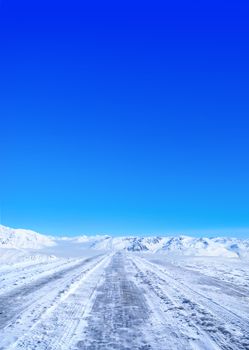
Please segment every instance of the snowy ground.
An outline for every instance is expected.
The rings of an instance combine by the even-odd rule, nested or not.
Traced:
[[[249,349],[249,260],[212,257],[197,257],[144,253],[84,250],[72,251],[72,246],[67,250],[67,242],[59,248],[47,248],[46,252],[19,251],[16,255],[12,249],[0,250],[0,349],[45,350],[117,349],[121,350],[136,349],[144,350],[185,349]]]

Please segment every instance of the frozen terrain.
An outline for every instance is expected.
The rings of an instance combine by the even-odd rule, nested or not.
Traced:
[[[249,277],[248,240],[218,238],[164,237],[130,237],[112,238],[107,236],[64,238],[45,237],[32,231],[16,230],[0,226],[0,349],[44,350],[117,349],[122,350],[223,349],[235,350],[249,349]]]

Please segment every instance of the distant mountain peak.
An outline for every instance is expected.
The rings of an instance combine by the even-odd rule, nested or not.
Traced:
[[[191,255],[196,256],[205,256],[240,257],[249,257],[249,240],[243,240],[235,238],[217,237],[208,238],[204,237],[192,237],[183,235],[177,236],[153,236],[149,237],[145,236],[135,236],[113,237],[105,235],[69,237],[58,238],[46,236],[30,230],[18,229],[14,229],[0,225],[0,247],[4,248],[31,249],[37,249],[58,244],[68,242],[68,244],[73,244],[72,250],[75,244],[79,245],[85,249],[118,251],[119,250],[125,250],[129,252],[145,252],[165,254]]]

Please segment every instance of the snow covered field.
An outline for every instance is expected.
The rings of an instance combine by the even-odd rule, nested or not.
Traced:
[[[189,237],[137,238],[84,237],[57,239],[36,234],[31,231],[17,231],[1,226],[0,231],[0,349],[78,350],[83,349],[138,349],[142,350],[187,349],[249,349],[249,274],[248,241],[229,239],[193,239]]]

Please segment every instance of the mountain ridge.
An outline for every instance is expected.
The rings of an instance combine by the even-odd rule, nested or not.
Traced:
[[[131,236],[115,237],[104,235],[88,236],[84,235],[75,237],[56,237],[43,235],[31,230],[19,229],[15,229],[0,225],[0,248],[29,249],[40,249],[62,244],[60,242],[71,244],[73,249],[74,245],[79,245],[85,249],[118,251],[119,250],[126,250],[130,252],[147,252],[165,254],[175,254],[199,256],[219,256],[232,258],[245,257],[249,257],[249,240],[229,237],[214,237],[210,238],[204,237],[193,237],[184,235],[174,236]]]

